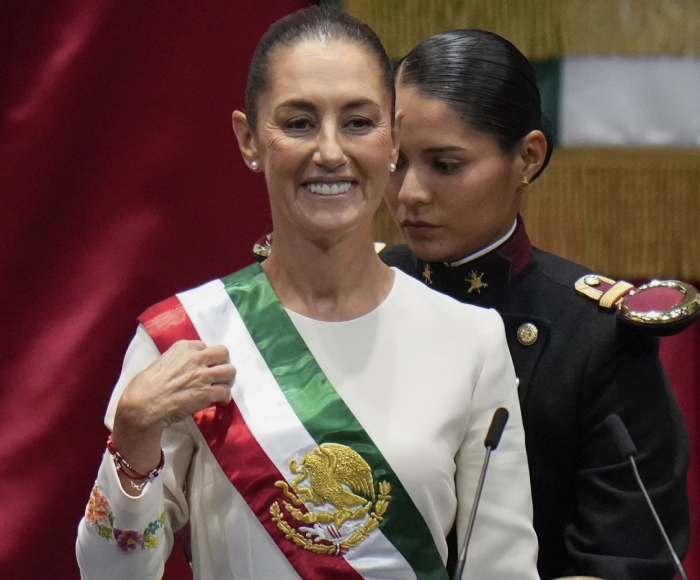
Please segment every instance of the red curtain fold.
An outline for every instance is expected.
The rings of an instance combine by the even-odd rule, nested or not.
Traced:
[[[0,361],[0,569],[6,578],[78,578],[74,554],[75,535],[108,435],[101,419],[140,311],[177,291],[234,271],[250,261],[251,242],[271,228],[263,178],[248,171],[240,159],[230,125],[231,110],[242,107],[247,68],[256,42],[272,21],[310,2],[300,0],[173,2],[156,3],[109,0],[24,1],[4,5],[0,24],[0,219],[0,302],[4,329]],[[690,480],[694,546],[686,562],[690,577],[700,575],[699,427],[700,324],[663,342],[662,355],[687,420],[693,452]],[[177,544],[165,575],[171,580],[190,576]]]
[[[661,357],[684,416],[690,441],[691,451],[691,459],[688,477],[688,488],[691,522],[691,546],[684,563],[688,578],[700,578],[700,322],[696,322],[690,328],[675,336],[663,338],[661,348]],[[700,288],[700,282],[695,282],[696,288]],[[660,430],[665,427],[660,425]]]
[[[0,572],[4,578],[78,578],[74,547],[76,532],[108,435],[102,417],[126,347],[136,327],[136,316],[151,304],[185,288],[231,272],[250,262],[251,243],[271,227],[263,178],[248,171],[240,159],[230,121],[233,108],[242,108],[247,69],[256,43],[272,21],[311,2],[307,0],[152,2],[121,0],[25,1],[4,3],[0,23],[0,191],[2,195],[0,238],[0,300],[4,330],[0,358]],[[177,566],[167,577],[182,577]],[[176,547],[175,562],[183,561]]]

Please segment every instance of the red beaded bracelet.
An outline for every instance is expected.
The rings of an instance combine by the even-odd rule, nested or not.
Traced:
[[[160,460],[157,466],[146,474],[142,474],[134,469],[130,465],[116,448],[111,435],[107,439],[107,449],[112,456],[117,470],[123,472],[132,482],[137,489],[141,490],[146,483],[156,478],[160,473],[164,466],[164,454],[161,448],[161,453]],[[136,484],[137,480],[143,482],[142,484]]]

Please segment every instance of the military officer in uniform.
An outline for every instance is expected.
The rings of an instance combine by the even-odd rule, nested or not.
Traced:
[[[494,34],[473,29],[442,33],[416,46],[397,68],[397,106],[404,114],[400,135],[401,155],[386,198],[409,244],[387,248],[380,254],[385,262],[412,273],[430,287],[465,302],[494,308],[502,315],[519,384],[533,492],[534,522],[540,545],[538,568],[543,580],[582,573],[612,580],[673,579],[674,566],[626,461],[621,458],[603,421],[611,414],[620,415],[639,451],[637,460],[642,477],[678,554],[683,558],[689,545],[689,519],[686,486],[689,446],[682,417],[659,359],[659,334],[678,332],[700,313],[698,295],[691,286],[673,281],[638,288],[595,275],[584,267],[532,247],[518,209],[525,187],[542,172],[551,155],[551,139],[543,123],[539,94],[531,64],[510,42]]]

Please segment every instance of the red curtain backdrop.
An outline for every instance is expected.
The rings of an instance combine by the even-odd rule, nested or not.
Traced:
[[[252,242],[271,227],[263,179],[243,166],[231,128],[231,111],[242,106],[247,70],[254,47],[271,22],[311,2],[304,0],[233,0],[146,2],[139,0],[24,0],[3,3],[0,20],[0,299],[3,327],[0,357],[0,576],[10,579],[79,578],[74,547],[76,532],[108,435],[101,421],[126,347],[136,327],[136,317],[145,307],[178,291],[231,272],[249,263]],[[170,570],[168,578],[187,577]]]
[[[700,321],[678,335],[663,339],[661,349],[661,357],[686,421],[691,448],[691,460],[688,478],[688,487],[691,521],[691,548],[684,562],[688,578],[700,578]],[[700,283],[695,281],[696,288],[700,288]]]
[[[301,0],[215,0],[203,3],[178,1],[152,3],[130,0],[28,0],[4,4],[0,21],[0,297],[3,330],[0,354],[0,568],[3,578],[78,578],[74,549],[75,535],[108,435],[101,420],[137,316],[145,307],[178,291],[235,270],[249,262],[250,243],[271,227],[263,180],[243,167],[230,126],[231,110],[241,107],[248,64],[257,40],[272,21],[308,3]],[[699,426],[700,380],[700,324],[663,342],[663,357],[686,417],[693,450],[690,483],[694,537],[693,551],[686,561],[691,578],[700,574]],[[190,576],[177,546],[165,574],[170,580]]]

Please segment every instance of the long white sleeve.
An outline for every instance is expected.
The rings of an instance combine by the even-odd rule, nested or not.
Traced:
[[[532,507],[529,474],[521,415],[517,392],[516,379],[505,336],[502,320],[495,311],[491,311],[488,344],[482,369],[473,395],[468,434],[457,458],[457,492],[459,500],[457,526],[460,551],[463,544],[468,520],[485,454],[484,440],[496,408],[507,407],[509,418],[498,448],[492,452],[470,544],[463,579],[520,580],[539,578],[536,570],[537,540],[532,524]]]
[[[162,577],[165,562],[171,550],[173,530],[182,526],[187,520],[187,508],[182,490],[192,445],[187,426],[183,423],[170,429],[164,435],[162,444],[166,458],[163,470],[157,478],[147,484],[138,497],[129,496],[122,488],[112,457],[108,452],[103,457],[85,514],[79,525],[76,553],[82,576],[85,580],[138,579],[153,579]],[[113,393],[105,419],[106,426],[111,429],[117,404],[124,389],[131,379],[159,356],[158,350],[145,330],[140,326],[126,354],[121,375]]]

